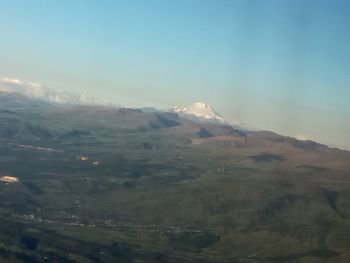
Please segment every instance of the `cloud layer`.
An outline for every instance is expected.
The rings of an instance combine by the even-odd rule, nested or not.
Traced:
[[[79,95],[67,92],[62,91],[58,91],[35,82],[26,82],[18,79],[6,78],[0,78],[0,91],[11,93],[18,93],[28,97],[47,101],[55,103],[64,104],[73,104],[94,105],[98,105],[113,106],[113,104],[105,100],[99,100],[85,96],[86,95]]]

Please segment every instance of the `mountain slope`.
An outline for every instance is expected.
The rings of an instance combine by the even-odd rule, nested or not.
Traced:
[[[11,94],[13,100],[0,99],[0,176],[15,176],[19,182],[8,184],[0,181],[0,234],[1,238],[0,261],[11,262],[47,262],[146,262],[154,263],[177,262],[227,263],[232,262],[289,262],[293,263],[328,262],[348,263],[349,256],[350,214],[349,176],[350,164],[350,153],[329,148],[310,142],[302,142],[269,132],[244,132],[219,123],[194,120],[178,113],[86,105],[60,105],[47,103],[45,107],[38,107],[38,101]]]

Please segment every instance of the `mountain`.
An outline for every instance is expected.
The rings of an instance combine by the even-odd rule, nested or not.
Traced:
[[[195,103],[188,107],[176,107],[170,112],[162,111],[152,108],[144,108],[140,109],[108,107],[96,105],[57,104],[20,94],[0,91],[0,137],[8,139],[13,138],[31,140],[40,140],[67,138],[77,138],[94,134],[96,136],[109,137],[121,131],[143,132],[150,132],[158,130],[164,135],[173,136],[194,140],[201,138],[200,144],[210,143],[211,145],[221,141],[220,137],[231,136],[233,141],[240,137],[244,143],[235,142],[239,147],[244,148],[265,145],[275,146],[283,144],[295,148],[321,149],[327,147],[316,143],[303,142],[295,139],[282,136],[271,132],[243,130],[229,124],[206,103]],[[246,137],[251,138],[247,141]]]
[[[208,105],[201,103],[167,112],[149,108],[139,109],[52,103],[15,93],[0,92],[0,177],[10,176],[19,180],[12,184],[0,180],[0,262],[143,262],[148,263],[181,262],[187,263],[268,262],[306,263],[311,262],[349,262],[350,208],[349,182],[350,152],[342,151],[309,141],[301,141],[266,131],[241,131],[223,122],[221,117]]]
[[[15,110],[29,110],[35,108],[48,107],[54,107],[54,105],[45,101],[27,97],[27,96],[14,92],[8,92],[2,91],[0,88],[0,110],[4,110],[8,109]]]
[[[197,102],[187,107],[175,107],[170,111],[177,113],[181,116],[192,120],[204,122],[210,122],[214,123],[223,124],[226,122],[222,117],[222,116],[215,111],[211,106],[205,103],[199,102]]]

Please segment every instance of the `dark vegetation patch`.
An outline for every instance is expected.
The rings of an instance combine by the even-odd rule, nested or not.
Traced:
[[[77,261],[69,259],[66,257],[50,251],[45,254],[46,259],[47,258],[46,262],[50,262],[65,263],[77,263]],[[98,260],[97,262],[99,262]]]
[[[139,165],[140,166],[136,166],[132,168],[128,175],[128,178],[132,178],[136,179],[141,177],[147,174],[145,173],[146,169],[148,170],[147,166]]]
[[[330,259],[335,257],[339,255],[339,253],[328,248],[321,248],[317,249],[311,250],[301,253],[298,253],[287,255],[275,257],[263,258],[264,259],[259,258],[258,260],[264,262],[274,262],[278,263],[287,262],[293,262],[302,258],[307,257],[312,257],[322,259]]]
[[[178,114],[173,112],[166,112],[162,113],[156,114],[162,116],[168,119],[174,120],[175,121],[179,121],[180,118]]]
[[[294,147],[299,148],[305,150],[319,150],[326,149],[329,148],[325,145],[320,144],[310,140],[302,141],[297,140],[293,140],[292,143],[292,144]]]
[[[43,127],[39,126],[40,125],[35,125],[27,123],[26,122],[25,127],[31,135],[33,135],[41,139],[50,139],[54,138],[54,135],[49,131]]]
[[[26,138],[47,139],[51,139],[54,137],[52,133],[43,127],[39,125],[20,121],[16,119],[6,118],[2,118],[0,121],[0,136],[4,138],[10,138],[19,137]]]
[[[40,262],[37,256],[30,254],[22,252],[19,252],[15,253],[16,257],[21,260],[23,260],[23,262],[30,263],[38,263]]]
[[[271,224],[276,217],[286,209],[287,209],[292,205],[298,200],[297,196],[293,194],[287,194],[285,195],[273,200],[266,205],[259,213],[258,218],[259,216],[259,222],[265,224]]]
[[[135,188],[136,184],[136,181],[134,180],[127,180],[129,181],[125,181],[123,184],[124,187],[129,188]]]
[[[345,215],[340,211],[339,210],[336,204],[337,200],[338,200],[339,194],[337,191],[330,190],[324,189],[326,188],[321,188],[323,194],[328,203],[333,211],[343,219],[345,219]]]
[[[296,167],[299,168],[310,170],[317,172],[325,172],[330,170],[327,168],[322,167],[318,166],[308,165],[301,165]]]
[[[74,138],[78,138],[82,136],[92,135],[92,131],[88,130],[76,129],[72,129],[72,130],[64,132],[60,137],[62,139]]]
[[[156,117],[158,121],[157,123],[153,123],[151,124],[153,128],[157,129],[162,128],[170,128],[175,127],[181,125],[178,121],[168,118],[171,116],[167,117],[163,116],[165,115],[159,114],[155,114]]]
[[[167,235],[171,244],[174,248],[178,248],[192,250],[198,250],[209,247],[213,246],[220,240],[220,236],[216,235],[212,233],[206,232],[195,233],[191,232],[186,232],[184,233],[168,233]]]
[[[3,113],[10,114],[14,114],[15,115],[19,113],[16,113],[16,112],[5,109],[0,111]]]
[[[29,191],[36,195],[40,195],[43,194],[43,190],[37,185],[33,182],[29,181],[25,181],[22,183],[26,186]]]
[[[204,210],[205,211],[210,214],[213,215],[227,214],[228,213],[236,208],[237,208],[237,203],[230,200],[226,200],[219,197],[219,195],[216,195],[214,199],[215,200],[202,202],[202,206]]]
[[[21,237],[21,241],[25,248],[29,250],[36,250],[39,244],[39,239],[33,236],[29,235],[24,235]]]
[[[227,125],[226,127],[225,125],[225,128],[229,133],[230,134],[234,136],[243,137],[247,136],[245,132],[234,128],[231,126]]]
[[[147,258],[154,258],[154,253],[148,251],[144,251],[139,247],[122,242],[107,244],[96,243],[96,240],[89,242],[59,234],[55,231],[47,229],[35,229],[36,234],[28,233],[25,225],[3,220],[0,229],[0,234],[3,244],[5,236],[8,240],[5,242],[12,245],[9,247],[5,246],[0,246],[0,262],[27,262],[31,263],[42,262],[58,262],[62,263],[85,262],[135,262],[137,257],[138,259]],[[72,254],[78,256],[77,262],[71,258]],[[12,246],[16,246],[18,248],[13,251]],[[145,262],[156,262],[158,261],[146,260]]]
[[[277,155],[266,153],[262,153],[257,155],[251,156],[250,157],[256,162],[263,162],[280,161],[284,161],[285,159],[285,157],[281,155]]]
[[[206,138],[213,137],[214,135],[205,129],[203,128],[201,128],[200,131],[197,132],[197,135],[201,138]]]
[[[149,143],[143,143],[143,149],[148,150],[154,150],[157,148],[155,146]]]

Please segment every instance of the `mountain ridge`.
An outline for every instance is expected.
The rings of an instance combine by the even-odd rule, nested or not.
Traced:
[[[90,130],[89,125],[104,125],[104,121],[118,121],[112,126],[116,128],[121,127],[129,129],[137,129],[145,131],[155,129],[177,129],[178,131],[180,126],[184,133],[187,129],[192,130],[193,134],[204,137],[231,135],[241,136],[245,135],[260,138],[268,138],[272,141],[286,141],[298,147],[315,148],[322,149],[325,144],[320,143],[313,140],[302,141],[290,136],[285,136],[272,132],[268,132],[260,130],[254,130],[238,127],[227,122],[208,104],[201,102],[192,104],[193,107],[176,107],[171,110],[160,110],[153,108],[123,108],[115,106],[113,107],[103,105],[89,104],[60,104],[31,97],[15,92],[0,91],[0,108],[1,118],[9,118],[10,112],[13,119],[17,113],[23,113],[28,110],[42,114],[49,113],[50,117],[55,112],[60,115],[66,113],[71,115],[79,123],[79,118],[83,118],[84,123],[91,123],[81,129],[75,126],[74,122],[69,121],[70,125],[68,129],[63,129],[65,133],[70,134],[70,131],[77,128],[77,130]],[[6,121],[2,126],[3,134],[15,134],[14,129],[25,132],[34,130],[21,127],[32,127],[29,125],[21,125]],[[44,123],[38,126],[36,119],[32,114],[29,120],[34,120],[33,127],[44,129],[47,123]],[[62,130],[59,132],[53,132],[49,124],[47,131],[48,134],[61,134]],[[347,150],[342,148],[326,145],[327,147],[336,149]],[[29,137],[38,137],[36,132]],[[295,143],[287,138],[292,138],[296,140]],[[24,117],[18,114],[16,118]],[[213,128],[217,126],[222,128]],[[228,128],[232,126],[232,130]]]

